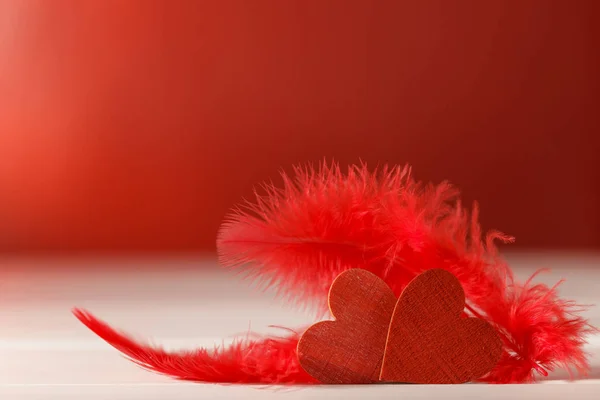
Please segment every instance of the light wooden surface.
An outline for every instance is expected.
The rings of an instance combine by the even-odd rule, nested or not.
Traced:
[[[281,396],[289,399],[420,398],[486,398],[557,399],[562,398],[593,399],[600,391],[600,337],[591,337],[588,345],[593,367],[588,379],[565,384],[568,376],[563,373],[554,373],[546,383],[537,385],[461,385],[449,387],[401,385],[382,385],[363,387],[329,387],[284,389],[186,384],[144,371],[121,357],[118,352],[93,335],[69,313],[73,306],[84,307],[115,326],[170,348],[187,348],[204,345],[210,346],[231,340],[233,335],[246,333],[250,329],[260,332],[278,332],[269,325],[296,327],[315,321],[309,313],[295,310],[276,300],[272,292],[260,293],[237,277],[218,268],[213,257],[174,257],[170,259],[91,259],[81,258],[59,259],[2,259],[0,283],[0,400],[69,399],[113,400],[126,399],[192,399],[239,398],[266,399]],[[538,280],[551,284],[564,277],[568,280],[560,288],[561,295],[586,304],[600,304],[600,254],[531,254],[507,255],[518,276],[525,278],[538,268],[548,267],[553,271],[540,276]],[[596,326],[600,326],[600,309],[593,307],[585,313]]]

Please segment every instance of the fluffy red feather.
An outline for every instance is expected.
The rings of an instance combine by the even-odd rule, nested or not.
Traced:
[[[482,380],[494,383],[528,382],[534,380],[534,370],[544,373],[558,366],[584,374],[588,367],[583,347],[585,336],[593,330],[578,313],[580,306],[558,298],[556,288],[516,282],[509,267],[497,254],[493,240],[512,241],[509,237],[493,231],[482,238],[477,217],[477,206],[471,214],[460,204],[457,190],[448,184],[424,185],[413,180],[407,167],[384,168],[370,173],[365,165],[352,166],[344,174],[337,165],[321,164],[317,171],[309,167],[295,169],[295,180],[284,174],[282,190],[266,185],[264,195],[257,195],[257,202],[237,210],[228,217],[220,230],[217,243],[221,264],[242,272],[266,286],[275,286],[284,297],[300,305],[311,304],[325,312],[328,290],[334,278],[344,270],[357,267],[366,269],[383,278],[398,295],[409,281],[426,269],[444,268],[456,275],[465,288],[468,312],[493,323],[505,342],[505,354],[496,368]],[[143,367],[181,379],[214,382],[314,383],[298,366],[295,350],[297,335],[279,339],[269,338],[233,346],[226,351],[210,353],[205,349],[179,354],[173,354],[137,343],[86,313],[79,311],[75,315],[97,334]]]
[[[457,190],[447,183],[427,186],[413,180],[407,167],[384,168],[380,171],[370,172],[365,165],[351,166],[345,175],[337,165],[321,164],[318,170],[296,168],[295,182],[285,175],[283,190],[267,187],[267,196],[257,196],[258,201],[246,211],[238,210],[228,217],[219,234],[218,247],[221,264],[247,271],[249,275],[268,285],[275,285],[287,298],[302,303],[315,302],[325,310],[327,290],[334,278],[345,269],[355,267],[364,268],[383,278],[398,295],[410,280],[427,269],[444,268],[457,276],[464,287],[468,303],[467,310],[493,324],[504,339],[506,351],[501,363],[483,380],[496,383],[526,382],[534,380],[534,369],[544,374],[558,366],[584,374],[588,367],[583,347],[585,336],[594,329],[578,313],[580,306],[557,297],[556,288],[515,281],[510,268],[498,255],[494,241],[511,242],[512,238],[494,231],[483,237],[478,222],[478,207],[471,214],[461,205]]]

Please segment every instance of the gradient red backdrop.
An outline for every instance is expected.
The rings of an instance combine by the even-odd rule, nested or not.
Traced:
[[[235,202],[250,194],[254,183],[277,177],[280,167],[332,157],[344,164],[362,159],[370,163],[412,163],[417,178],[434,181],[448,179],[462,188],[466,201],[480,200],[483,224],[517,236],[517,245],[533,247],[600,247],[599,97],[597,1],[402,1],[282,0],[230,1],[74,0],[36,1],[0,0],[0,249],[4,252],[63,251],[146,251],[212,249],[220,219]]]

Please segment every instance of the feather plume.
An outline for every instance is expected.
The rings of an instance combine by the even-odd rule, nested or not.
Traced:
[[[483,237],[478,221],[478,208],[475,204],[471,213],[461,205],[457,190],[445,182],[438,185],[423,185],[412,178],[408,167],[384,168],[370,173],[366,165],[350,166],[345,175],[336,164],[328,165],[322,163],[317,171],[309,167],[295,169],[296,179],[283,175],[284,185],[282,191],[271,186],[266,187],[266,196],[257,195],[257,202],[244,210],[238,209],[228,217],[219,234],[217,243],[221,264],[244,272],[268,286],[275,286],[288,299],[302,303],[315,303],[323,310],[326,306],[327,290],[336,276],[344,270],[355,267],[365,268],[385,280],[397,295],[419,273],[432,268],[443,268],[457,276],[465,289],[468,312],[489,322],[496,327],[505,344],[505,353],[500,363],[483,381],[497,383],[529,382],[535,379],[535,370],[544,375],[558,366],[584,374],[589,368],[583,348],[585,336],[595,330],[578,313],[583,307],[558,297],[556,289],[529,281],[523,284],[516,281],[509,266],[499,256],[494,241],[510,242],[514,239],[494,230]]]
[[[586,335],[596,330],[579,314],[583,307],[558,297],[557,288],[529,281],[522,283],[516,281],[509,266],[499,256],[494,241],[511,242],[512,238],[494,230],[482,237],[476,204],[471,213],[461,205],[457,190],[447,183],[426,186],[412,178],[408,167],[384,168],[370,172],[366,165],[352,166],[344,174],[337,164],[322,164],[316,170],[310,167],[295,167],[295,180],[283,173],[283,189],[265,185],[265,194],[257,194],[256,202],[239,208],[227,217],[219,232],[217,243],[220,262],[230,269],[241,272],[266,287],[276,287],[282,297],[299,305],[315,305],[321,311],[327,310],[327,293],[335,277],[349,268],[364,268],[379,276],[399,295],[408,282],[426,269],[443,268],[457,276],[464,288],[467,300],[466,311],[491,323],[503,339],[505,351],[497,367],[481,380],[492,383],[517,383],[534,381],[537,371],[542,374],[559,367],[582,374],[589,368],[583,348]],[[94,332],[135,362],[145,368],[180,379],[207,382],[286,383],[315,383],[299,366],[296,354],[297,333],[286,337],[242,341],[226,349],[211,353],[204,349],[191,352],[172,353],[137,343],[84,311],[76,310],[75,315]]]
[[[201,348],[191,351],[170,352],[163,349],[134,341],[129,335],[117,331],[85,310],[75,309],[72,313],[88,328],[135,363],[143,368],[181,380],[202,382],[221,383],[274,384],[280,383],[297,384],[309,384],[317,382],[301,368],[295,351],[299,337],[298,333],[291,331],[284,337],[269,337],[255,338],[250,335],[235,341],[227,347],[212,349]]]
[[[256,203],[247,203],[227,216],[218,234],[217,247],[221,264],[227,267],[234,267],[266,288],[274,286],[285,298],[301,306],[316,306],[322,313],[327,311],[327,293],[334,278],[343,271],[350,268],[363,268],[373,271],[384,270],[389,263],[388,244],[393,238],[385,220],[381,219],[381,200],[415,190],[415,183],[411,180],[408,168],[384,168],[371,174],[365,166],[351,167],[345,175],[336,164],[323,164],[318,172],[310,167],[295,167],[295,180],[283,173],[283,190],[270,185],[264,186],[265,195],[256,194]]]

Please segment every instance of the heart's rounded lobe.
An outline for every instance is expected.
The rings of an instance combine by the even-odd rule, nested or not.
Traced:
[[[311,326],[303,335],[298,344],[298,355],[301,366],[313,377],[326,384],[354,384],[373,383],[379,381],[390,321],[397,300],[391,289],[379,278],[366,270],[358,269],[351,269],[339,275],[332,284],[329,294],[329,308],[336,321],[324,321]]]

